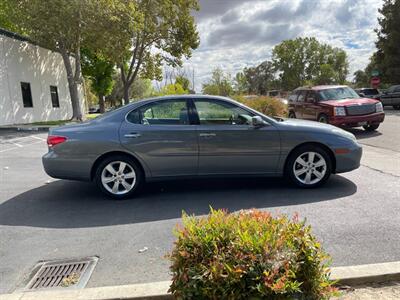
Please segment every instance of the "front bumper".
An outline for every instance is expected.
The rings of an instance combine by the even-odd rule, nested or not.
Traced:
[[[340,153],[339,149],[334,149],[336,160],[336,168],[335,173],[342,173],[351,171],[356,169],[359,168],[362,155],[362,147],[358,144],[356,143],[350,148],[345,147],[348,149],[348,152],[339,154]]]
[[[374,113],[374,114],[355,116],[346,116],[340,117],[336,116],[331,118],[329,121],[329,123],[335,126],[342,127],[357,127],[367,125],[373,125],[378,124],[384,121],[385,117],[385,113]]]

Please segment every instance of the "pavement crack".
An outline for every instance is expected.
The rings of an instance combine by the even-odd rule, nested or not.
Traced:
[[[400,176],[392,173],[385,172],[379,169],[374,168],[364,164],[361,164],[361,166],[365,167],[371,170],[376,171],[380,173],[385,175],[389,175],[397,178],[400,178]]]

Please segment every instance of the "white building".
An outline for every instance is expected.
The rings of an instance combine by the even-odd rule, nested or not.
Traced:
[[[72,108],[68,86],[67,78],[63,60],[60,54],[33,44],[25,38],[16,34],[4,30],[0,28],[0,125],[20,124],[44,121],[65,120],[72,117]],[[82,111],[84,111],[84,101],[83,90],[81,87],[80,92],[80,96]]]

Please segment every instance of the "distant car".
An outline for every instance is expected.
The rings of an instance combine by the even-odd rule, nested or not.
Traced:
[[[88,113],[91,114],[100,113],[100,109],[97,107],[91,107],[90,109],[89,107]]]
[[[394,85],[379,95],[378,99],[382,102],[383,106],[392,106],[395,110],[400,110],[400,85]]]
[[[377,99],[379,97],[380,93],[378,89],[372,88],[358,88],[360,89],[355,89],[355,90],[359,96],[368,98]]]
[[[48,153],[43,156],[43,166],[48,175],[56,178],[89,181],[93,180],[104,193],[115,198],[123,198],[134,194],[145,181],[173,178],[228,176],[286,176],[296,185],[307,188],[319,186],[327,180],[331,173],[341,173],[359,168],[362,151],[353,134],[333,126],[298,120],[276,120],[228,98],[213,96],[183,95],[155,98],[132,103],[103,115],[89,122],[50,129],[48,140]]]
[[[354,90],[347,86],[340,86],[324,85],[326,86],[303,87],[296,89],[289,97],[289,103],[288,107],[289,113],[289,118],[297,118],[317,121],[323,123],[328,123],[340,127],[357,127],[361,126],[367,131],[372,131],[377,129],[385,117],[382,104],[380,101],[373,99],[360,97]]]

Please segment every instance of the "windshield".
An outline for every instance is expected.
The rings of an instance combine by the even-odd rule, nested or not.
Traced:
[[[336,88],[331,88],[318,91],[320,101],[335,100],[347,99],[352,98],[359,98],[359,95],[352,89],[348,87],[338,87]]]
[[[379,91],[376,89],[365,89],[360,92],[364,93],[364,95],[375,95],[379,94]]]

